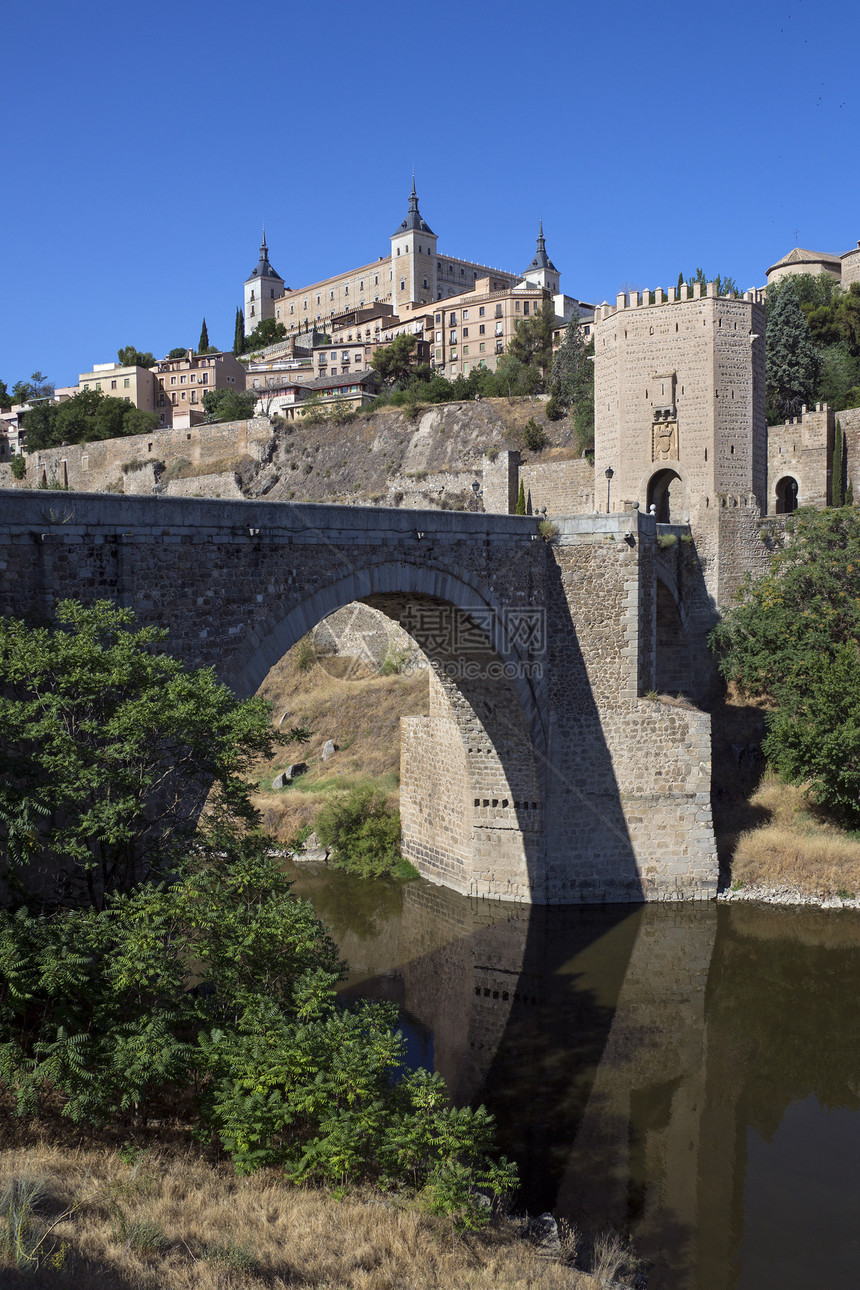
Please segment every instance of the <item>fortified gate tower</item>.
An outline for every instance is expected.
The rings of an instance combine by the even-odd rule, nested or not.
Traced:
[[[647,293],[618,294],[616,307],[602,305],[595,314],[595,471],[598,488],[610,468],[610,510],[623,511],[636,502],[643,511],[654,506],[658,523],[690,523],[695,530],[705,524],[712,508],[751,506],[764,509],[767,489],[767,434],[765,410],[765,310],[748,291],[743,297],[717,297],[712,283],[702,293],[700,285]]]

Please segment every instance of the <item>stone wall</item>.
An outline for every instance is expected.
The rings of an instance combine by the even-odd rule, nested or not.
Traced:
[[[539,458],[530,460],[522,466],[520,474],[523,481],[531,514],[545,507],[550,517],[586,514],[595,510],[595,479],[594,466],[586,459],[580,458],[558,461],[549,460],[545,462]]]
[[[174,430],[155,430],[149,434],[39,450],[27,455],[27,472],[22,485],[34,489],[41,482],[83,492],[101,492],[144,493],[156,490],[186,495],[236,496],[235,473],[242,460],[259,463],[272,443],[272,426],[266,417],[246,421],[218,423]],[[12,486],[11,471],[5,466],[0,477],[3,486]],[[221,475],[220,485],[212,480],[206,485],[199,477]],[[215,492],[221,486],[226,492]]]
[[[790,478],[798,484],[797,505],[823,508],[828,505],[831,497],[831,470],[836,414],[824,404],[818,404],[815,410],[803,410],[801,417],[768,428],[768,475],[767,510],[769,514],[785,513],[785,481]]]

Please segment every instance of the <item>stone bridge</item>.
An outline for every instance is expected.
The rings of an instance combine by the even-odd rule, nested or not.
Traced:
[[[429,714],[402,721],[401,802],[404,852],[425,876],[461,892],[532,903],[701,899],[716,893],[717,865],[710,807],[710,719],[691,704],[655,698],[662,670],[661,649],[672,648],[675,674],[683,621],[668,589],[671,618],[659,623],[668,588],[660,579],[655,520],[639,512],[562,518],[549,542],[531,517],[287,503],[238,502],[17,490],[0,492],[0,613],[50,612],[58,598],[111,599],[134,609],[139,621],[169,628],[169,648],[193,666],[208,665],[240,696],[252,694],[283,653],[330,613],[356,600],[374,606],[407,630],[432,664]]]

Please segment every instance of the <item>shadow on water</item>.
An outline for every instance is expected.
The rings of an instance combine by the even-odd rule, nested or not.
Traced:
[[[524,1202],[533,1212],[548,1208],[590,1230],[619,1228],[649,1265],[648,1290],[798,1290],[817,1284],[853,1286],[860,1247],[852,1217],[860,1199],[855,1163],[860,1154],[860,917],[758,906],[668,905],[542,908],[474,901],[422,882],[376,895],[367,907],[356,908],[357,893],[332,896],[331,877],[303,878],[299,885],[326,917],[326,907],[338,913],[336,938],[352,968],[345,995],[393,998],[403,1009],[412,1060],[434,1062],[459,1102],[483,1100],[497,1116],[501,1146],[520,1165]]]

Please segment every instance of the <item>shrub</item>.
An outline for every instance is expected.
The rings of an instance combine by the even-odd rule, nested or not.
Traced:
[[[400,812],[389,808],[385,795],[372,787],[355,788],[345,797],[339,797],[322,808],[315,821],[316,832],[323,845],[331,848],[333,866],[365,877],[378,877],[391,872],[400,859]]]
[[[522,441],[524,446],[529,450],[535,452],[540,452],[548,444],[548,438],[544,429],[536,423],[533,417],[530,417],[522,429]]]
[[[552,543],[557,537],[559,533],[558,526],[550,520],[544,519],[539,524],[539,532],[542,538],[548,543]]]
[[[565,409],[560,400],[553,393],[548,400],[545,406],[545,413],[548,420],[555,421],[563,419],[565,415]]]
[[[26,471],[26,462],[25,457],[21,454],[17,454],[12,459],[10,465],[11,471],[14,478],[19,481],[24,478]]]

